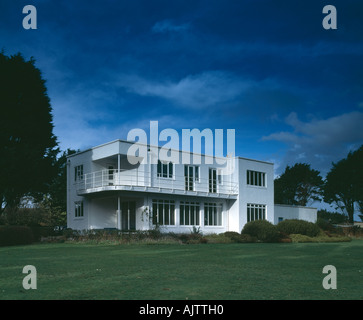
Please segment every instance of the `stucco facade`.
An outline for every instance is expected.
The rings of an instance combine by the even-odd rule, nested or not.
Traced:
[[[201,155],[197,164],[192,154],[186,154],[178,150],[176,161],[164,161],[160,156],[158,147],[148,147],[145,161],[135,163],[128,152],[133,142],[117,140],[69,156],[67,163],[67,227],[78,230],[93,229],[148,230],[158,225],[162,230],[172,232],[190,232],[194,227],[205,233],[219,233],[227,231],[240,232],[248,220],[265,219],[276,224],[274,201],[274,168],[272,163],[238,157],[224,159]],[[189,156],[189,164],[184,163]]]

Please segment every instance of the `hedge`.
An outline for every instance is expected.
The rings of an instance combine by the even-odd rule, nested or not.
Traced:
[[[25,226],[0,226],[0,246],[22,245],[27,244],[31,244],[33,241],[33,235],[32,231],[29,227]]]
[[[256,221],[252,221],[245,224],[241,232],[242,236],[246,234],[260,241],[265,242],[276,242],[280,239],[280,234],[275,225],[274,225],[270,222],[266,220],[254,220]]]
[[[318,235],[320,233],[320,229],[318,225],[307,221],[295,219],[287,219],[289,220],[284,220],[280,222],[277,226],[278,231],[279,231],[284,234],[290,235],[291,234],[298,234],[305,235],[310,237],[314,237]]]

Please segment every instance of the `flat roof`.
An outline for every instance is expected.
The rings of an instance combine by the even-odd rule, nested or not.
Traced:
[[[100,148],[113,143],[119,142],[124,143],[133,144],[136,142],[132,141],[125,140],[119,139],[117,139],[112,141],[95,146],[75,153],[71,155],[67,156],[67,158],[70,158],[79,155],[79,154],[87,152],[97,148]],[[248,158],[236,156],[235,158],[243,160],[252,161],[263,163],[271,165],[274,165],[274,163],[265,161]],[[218,157],[211,155],[202,154],[191,152],[189,151],[190,154],[194,154],[206,157],[221,158],[222,160],[222,157]],[[140,145],[144,145],[148,147],[153,147],[162,148],[162,146],[156,146],[148,144],[139,143]],[[181,152],[188,152],[188,151],[172,149],[170,150]]]

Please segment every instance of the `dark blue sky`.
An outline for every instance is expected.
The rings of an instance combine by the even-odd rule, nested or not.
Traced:
[[[0,47],[9,55],[21,52],[27,59],[33,56],[45,79],[53,110],[55,130],[61,148],[86,148],[119,138],[126,139],[128,131],[134,128],[141,128],[148,132],[150,121],[159,121],[159,129],[236,129],[236,155],[274,162],[276,173],[297,162],[306,162],[324,173],[330,169],[331,162],[340,159],[363,143],[363,4],[362,0],[340,1],[298,0],[200,1],[110,0],[100,1],[0,0]],[[38,30],[26,30],[22,28],[23,6],[33,4],[37,9]],[[338,30],[326,30],[322,27],[323,7],[328,4],[336,5]]]

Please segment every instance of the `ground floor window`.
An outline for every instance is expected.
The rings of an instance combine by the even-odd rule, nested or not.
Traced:
[[[175,225],[175,201],[171,200],[153,200],[152,203],[152,216],[153,224],[156,225]]]
[[[253,221],[256,220],[265,220],[266,218],[266,205],[260,204],[247,204],[247,222]]]
[[[218,203],[205,203],[204,206],[204,222],[205,226],[222,226],[222,204]]]
[[[83,201],[78,201],[76,202],[75,203],[75,217],[83,217],[84,215],[84,210]]]
[[[200,204],[197,202],[182,202],[181,200],[180,205],[180,225],[199,225],[200,223],[199,212],[200,214]]]

